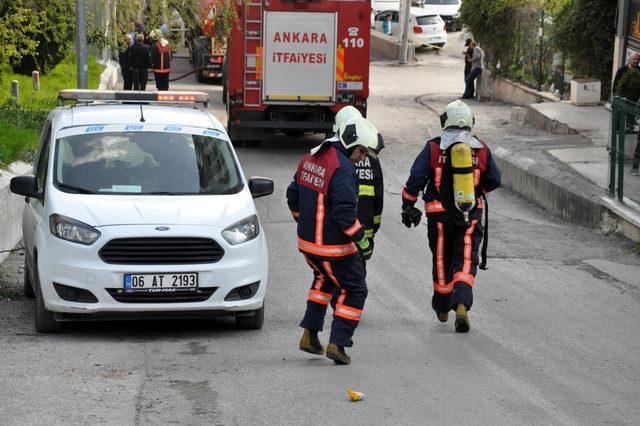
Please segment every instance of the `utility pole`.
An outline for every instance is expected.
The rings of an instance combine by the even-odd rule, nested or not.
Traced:
[[[403,8],[401,8],[403,14],[402,19],[400,22],[401,24],[402,37],[401,40],[401,46],[399,58],[399,64],[406,64],[408,59],[408,34],[410,18],[411,0],[403,0]]]
[[[77,61],[77,88],[82,89],[88,89],[88,76],[87,53],[86,28],[85,19],[85,7],[84,0],[76,0],[76,21],[77,31],[76,35]]]
[[[543,73],[543,48],[544,26],[544,21],[545,15],[543,9],[541,12],[541,18],[539,31],[540,47],[539,57],[538,70],[539,73],[538,78],[538,86],[536,90],[541,91],[542,87]]]

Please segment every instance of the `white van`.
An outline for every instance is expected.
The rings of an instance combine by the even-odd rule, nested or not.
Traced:
[[[200,92],[129,92],[70,90],[59,93],[61,99],[75,100],[76,104],[57,108],[50,113],[44,125],[32,175],[13,178],[10,185],[12,192],[26,197],[22,224],[25,244],[25,294],[36,299],[35,325],[38,332],[58,332],[63,321],[142,317],[161,318],[224,315],[233,315],[239,328],[262,328],[268,272],[267,243],[252,199],[273,193],[273,181],[265,178],[245,179],[236,154],[222,125],[207,112],[193,107],[195,102],[206,102],[207,95]],[[170,106],[163,103],[183,103],[190,107]]]

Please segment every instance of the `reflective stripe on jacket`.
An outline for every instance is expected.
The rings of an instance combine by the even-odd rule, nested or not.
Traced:
[[[287,202],[293,216],[297,219],[298,247],[300,251],[318,257],[332,259],[353,255],[357,252],[354,242],[363,238],[364,230],[357,216],[358,188],[354,165],[348,158],[345,150],[339,142],[325,142],[322,148],[314,154],[307,154],[300,162],[296,173],[286,192]]]

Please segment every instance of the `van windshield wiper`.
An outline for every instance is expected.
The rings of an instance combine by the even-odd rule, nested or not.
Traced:
[[[87,189],[86,188],[78,187],[76,186],[63,183],[58,183],[59,186],[66,189],[72,190],[78,193],[87,194],[95,194],[95,192]]]

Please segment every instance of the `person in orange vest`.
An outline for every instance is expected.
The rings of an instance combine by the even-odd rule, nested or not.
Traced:
[[[170,43],[166,39],[162,37],[162,32],[158,29],[153,29],[150,34],[153,43],[150,49],[151,54],[152,66],[155,78],[157,91],[165,91],[169,90],[169,80],[172,51]]]

